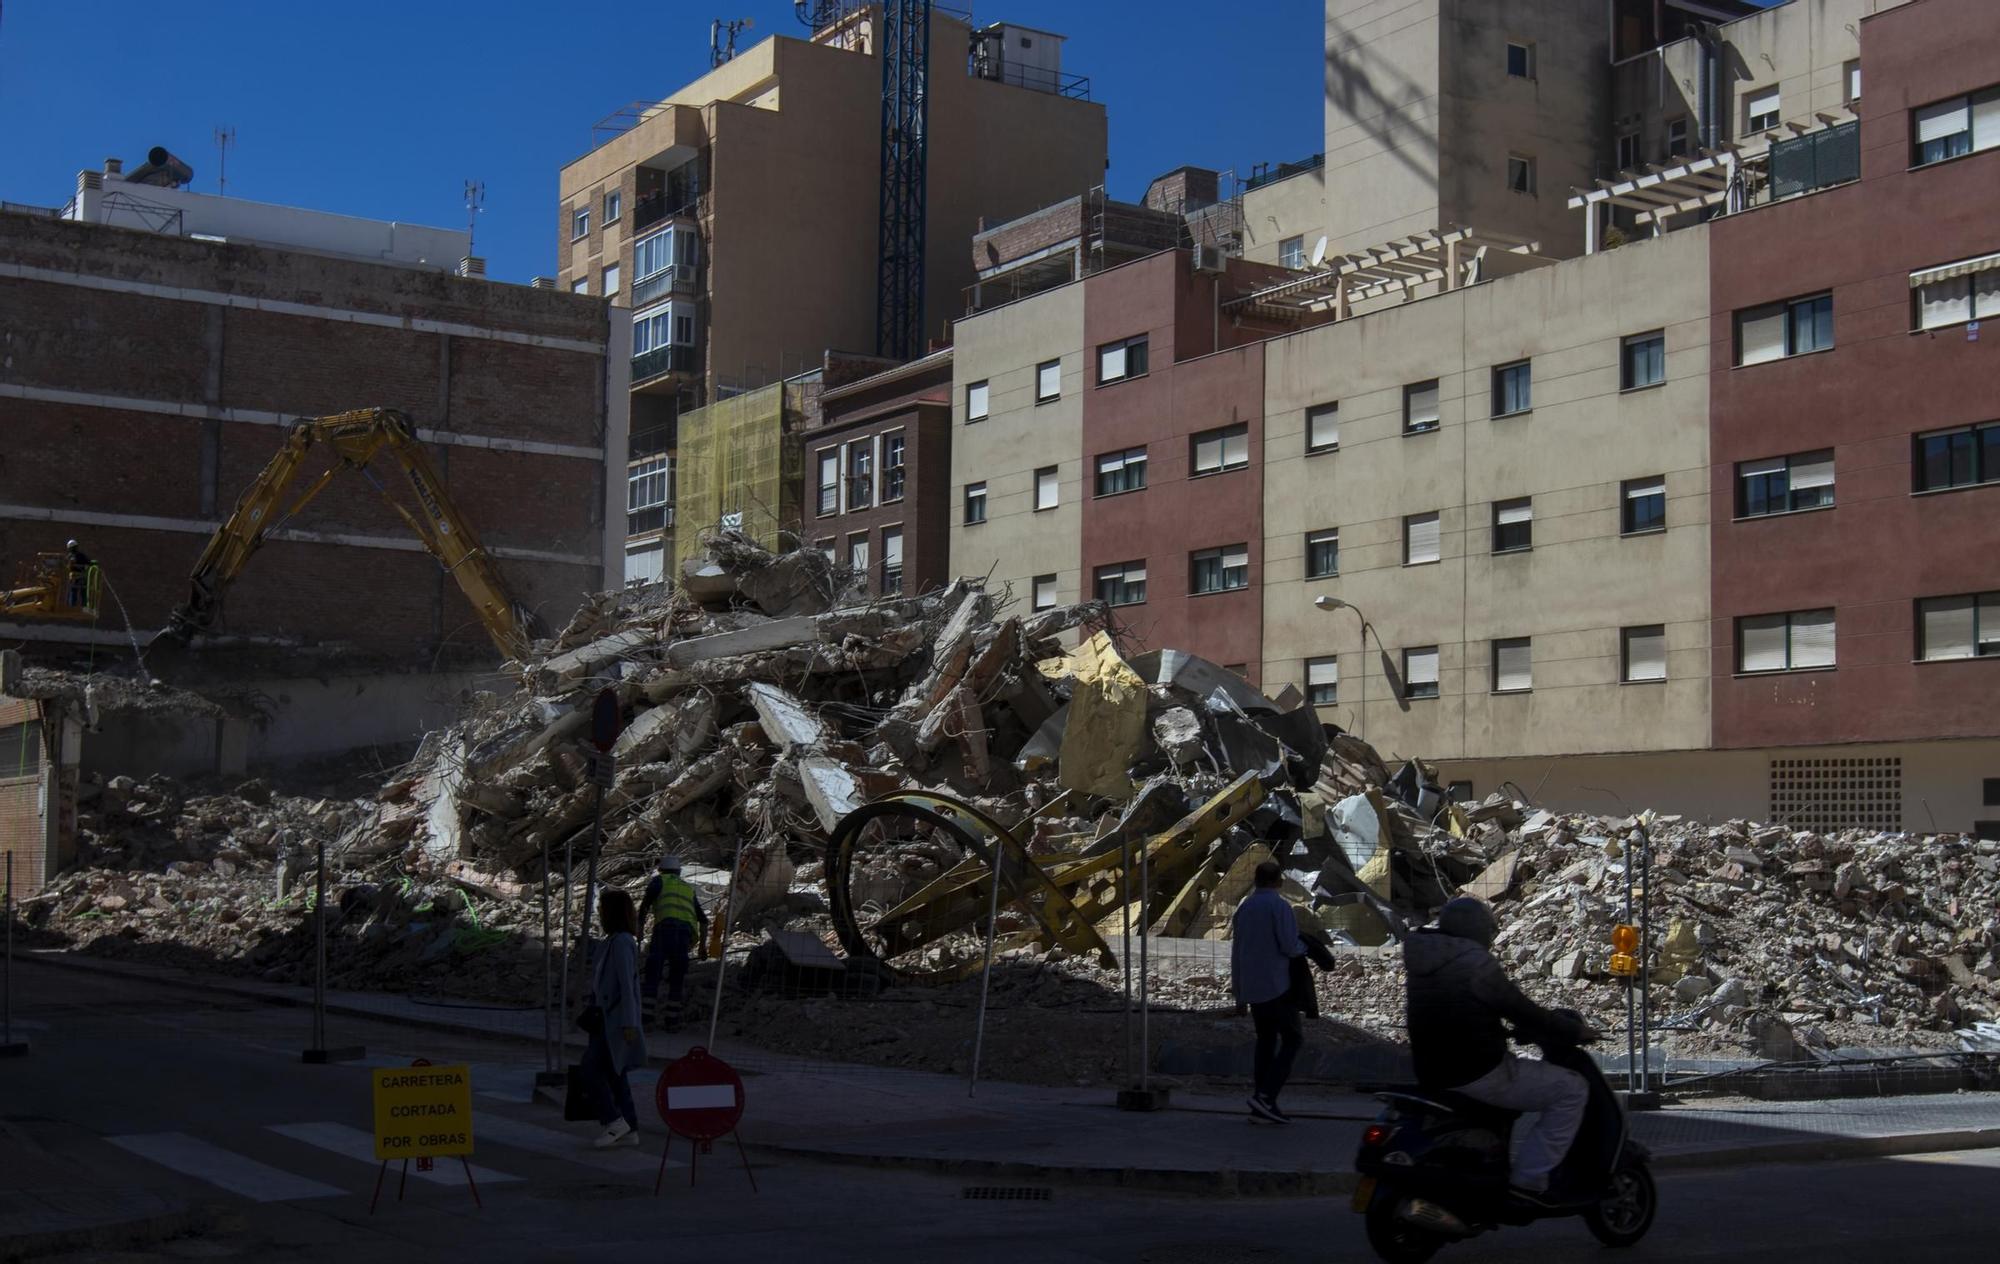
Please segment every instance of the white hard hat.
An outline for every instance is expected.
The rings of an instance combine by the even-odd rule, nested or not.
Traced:
[[[75,539],[69,539],[66,548],[74,549],[78,547],[78,541]]]
[[[676,855],[669,853],[662,856],[658,863],[658,869],[662,872],[680,873],[682,867],[682,860]]]

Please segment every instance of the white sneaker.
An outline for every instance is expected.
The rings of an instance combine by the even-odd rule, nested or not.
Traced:
[[[594,1148],[610,1148],[616,1146],[636,1146],[639,1142],[637,1131],[621,1119],[613,1122],[604,1133],[592,1142]]]

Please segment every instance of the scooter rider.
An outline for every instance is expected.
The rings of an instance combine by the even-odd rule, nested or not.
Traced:
[[[1408,982],[1407,1027],[1418,1081],[1427,1088],[1450,1091],[1492,1106],[1538,1114],[1534,1124],[1522,1137],[1510,1170],[1514,1194],[1537,1205],[1547,1201],[1550,1173],[1566,1155],[1582,1121],[1589,1089],[1581,1075],[1539,1060],[1519,1058],[1509,1050],[1503,1018],[1523,1027],[1584,1037],[1589,1029],[1579,1019],[1536,1006],[1509,980],[1489,950],[1497,933],[1496,919],[1486,902],[1461,896],[1443,906],[1436,926],[1411,933],[1403,944]]]

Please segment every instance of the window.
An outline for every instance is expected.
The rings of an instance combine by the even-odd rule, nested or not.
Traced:
[[[817,512],[819,516],[833,515],[839,511],[839,482],[840,454],[838,448],[827,448],[817,452],[818,486]]]
[[[628,467],[628,515],[662,507],[669,503],[670,457],[662,455],[635,462]]]
[[[1057,576],[1053,574],[1035,576],[1032,581],[1032,610],[1039,612],[1055,608],[1057,601]]]
[[[1506,59],[1508,76],[1528,79],[1534,78],[1534,47],[1532,43],[1510,42],[1506,45]]]
[[[1666,494],[1664,475],[1624,481],[1622,488],[1621,532],[1627,535],[1664,530],[1666,526]]]
[[[1325,529],[1307,534],[1305,539],[1306,573],[1307,578],[1322,578],[1338,575],[1339,534],[1337,529]]]
[[[1861,100],[1861,65],[1858,59],[1846,62],[1844,67],[1845,99],[1849,105],[1857,103]]]
[[[1738,515],[1741,519],[1832,506],[1834,502],[1834,455],[1831,449],[1815,452],[1737,463]]]
[[[1626,337],[1622,342],[1620,380],[1621,390],[1630,391],[1657,385],[1664,381],[1664,335],[1662,330]]]
[[[1061,366],[1059,359],[1043,362],[1037,366],[1036,391],[1036,403],[1050,402],[1060,397]]]
[[[1621,628],[1621,679],[1626,682],[1665,680],[1667,676],[1665,625],[1643,625]]]
[[[1282,240],[1279,245],[1278,260],[1280,266],[1296,270],[1305,268],[1305,254],[1303,244],[1303,236],[1294,236]]]
[[[1439,698],[1439,652],[1436,646],[1405,648],[1403,655],[1404,698],[1409,699]]]
[[[589,291],[589,285],[587,276],[585,277],[579,277],[573,280],[571,286],[572,294],[588,295]]]
[[[866,576],[870,561],[869,538],[865,532],[848,536],[848,566],[856,575]]]
[[[968,384],[966,391],[966,414],[968,423],[984,420],[989,414],[989,383],[983,380]]]
[[[1110,606],[1140,604],[1146,600],[1146,566],[1142,560],[1097,567],[1094,574],[1096,598]]]
[[[902,499],[904,495],[906,439],[901,431],[883,437],[883,482],[881,500],[885,503]]]
[[[1436,562],[1440,560],[1440,515],[1436,512],[1406,516],[1404,520],[1405,552],[1405,565],[1411,565]]]
[[[1628,171],[1638,166],[1639,156],[1640,135],[1636,131],[1620,134],[1616,140],[1616,164],[1619,171]]]
[[[1043,467],[1035,471],[1035,501],[1034,508],[1037,512],[1056,508],[1059,501],[1059,467]]]
[[[1338,662],[1335,656],[1305,659],[1305,671],[1308,701],[1312,706],[1333,706],[1338,704]]]
[[[1915,490],[1922,491],[2000,482],[2000,421],[1916,436],[1914,458]]]
[[[690,303],[683,301],[661,305],[634,316],[634,355],[671,346],[692,347],[694,340],[694,327]]]
[[[1203,550],[1191,554],[1191,593],[1202,594],[1243,589],[1248,587],[1248,551],[1246,543]]]
[[[618,190],[612,190],[605,193],[603,200],[603,222],[608,225],[617,221],[621,218],[622,210],[622,192]]]
[[[987,519],[987,485],[984,481],[966,484],[964,491],[964,524],[969,525],[984,523]]]
[[[881,594],[892,595],[901,593],[903,586],[903,532],[899,526],[884,529],[883,536]]]
[[[1119,452],[1101,454],[1095,460],[1095,495],[1108,496],[1144,489],[1146,485],[1147,451],[1143,446]]]
[[[1337,449],[1339,440],[1339,409],[1337,403],[1327,403],[1307,409],[1305,416],[1306,449],[1309,454]]]
[[[2000,316],[2000,252],[1912,273],[1909,278],[1913,294],[1915,328],[1926,329]]]
[[[1916,157],[1914,165],[1924,165],[2000,146],[2000,86],[1938,103],[1915,110],[1913,116]]]
[[[624,557],[624,581],[627,586],[658,583],[664,575],[664,547],[660,542],[639,546],[627,546]]]
[[[1747,94],[1745,100],[1745,134],[1752,134],[1776,128],[1780,121],[1780,89],[1774,86],[1766,89],[1755,90]]]
[[[1505,416],[1529,411],[1532,407],[1531,364],[1526,360],[1494,368],[1492,381],[1493,411],[1494,416]]]
[[[1525,550],[1532,547],[1532,508],[1531,497],[1493,502],[1493,552],[1498,553]]]
[[[1514,192],[1532,195],[1536,191],[1535,170],[1535,160],[1531,155],[1511,154],[1507,161],[1507,188]]]
[[[572,217],[572,240],[585,238],[589,234],[590,214],[588,206],[574,210]]]
[[[1834,344],[1833,301],[1829,293],[1741,310],[1736,313],[1736,338],[1737,364],[1746,366],[1831,348]]]
[[[1527,691],[1532,689],[1531,638],[1495,639],[1492,643],[1492,691],[1498,693]]]
[[[1689,122],[1684,116],[1672,120],[1668,123],[1666,131],[1666,156],[1670,158],[1687,154],[1689,150]]]
[[[852,510],[866,508],[873,504],[874,486],[874,442],[869,440],[860,440],[847,445],[847,482],[845,509]]]
[[[1917,602],[1917,657],[1924,661],[2000,656],[2000,592],[1983,593],[1922,599]]]
[[[1439,424],[1439,382],[1435,379],[1409,385],[1404,388],[1404,433],[1421,433],[1437,429]]]
[[[1737,670],[1742,673],[1795,670],[1835,666],[1835,615],[1832,609],[1807,611],[1740,617],[1736,620],[1737,642]]]
[[[693,266],[698,237],[690,227],[664,229],[634,242],[635,290],[644,291],[649,288],[635,284],[661,275],[674,267],[688,268]],[[664,287],[652,287],[658,292],[664,292]]]
[[[822,553],[829,563],[837,562],[837,539],[832,537],[819,538],[815,543],[815,548]]]
[[[615,262],[604,267],[602,271],[602,293],[607,298],[616,296],[619,292],[621,287],[621,266]]]
[[[1098,347],[1098,383],[1103,385],[1145,375],[1148,367],[1148,337],[1140,336]]]
[[[1193,475],[1197,476],[1242,468],[1248,465],[1248,423],[1197,433],[1191,437],[1191,463]]]

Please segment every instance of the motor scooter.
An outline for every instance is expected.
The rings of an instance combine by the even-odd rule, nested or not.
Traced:
[[[1511,1129],[1521,1112],[1490,1106],[1452,1092],[1407,1085],[1374,1086],[1371,1090],[1386,1104],[1380,1117],[1364,1129],[1356,1162],[1359,1180],[1350,1206],[1365,1217],[1368,1240],[1380,1257],[1395,1264],[1419,1264],[1448,1244],[1505,1226],[1522,1226],[1547,1217],[1582,1216],[1591,1233],[1610,1247],[1631,1246],[1643,1237],[1653,1223],[1658,1199],[1646,1148],[1630,1137],[1626,1110],[1591,1057],[1575,1042],[1550,1032],[1514,1030],[1514,1039],[1540,1046],[1546,1062],[1581,1074],[1590,1091],[1575,1142],[1552,1174],[1546,1206],[1526,1202],[1508,1191]]]

